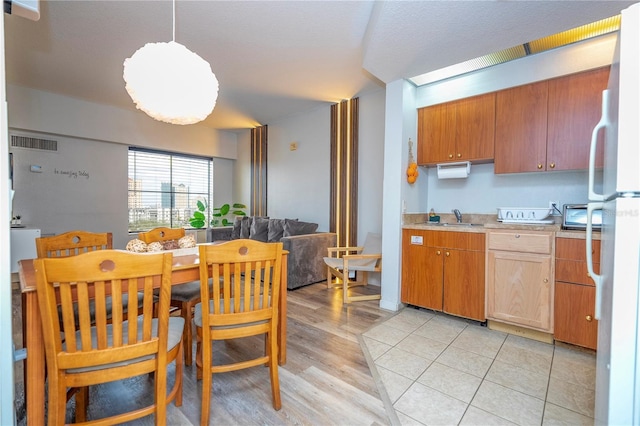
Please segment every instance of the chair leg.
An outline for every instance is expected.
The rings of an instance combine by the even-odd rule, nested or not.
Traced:
[[[184,349],[185,365],[189,366],[192,365],[192,359],[193,355],[192,350],[192,326],[193,310],[194,302],[182,302],[181,305],[181,315],[185,320],[185,325],[183,333],[183,341]]]
[[[270,377],[272,393],[272,402],[275,410],[281,410],[281,399],[279,382],[278,361],[278,349],[273,327],[271,332],[267,333],[266,338],[268,339],[270,347],[269,350],[269,361]]]
[[[343,272],[343,304],[347,304],[351,302],[350,301],[348,294],[348,289],[350,281],[349,274],[349,270],[345,268]]]
[[[196,326],[196,376],[197,380],[201,380],[203,376],[203,370],[202,372],[203,367],[202,360],[202,329]]]
[[[176,358],[175,379],[176,394],[174,403],[176,407],[182,406],[183,390],[183,370],[184,358],[183,345],[180,345],[178,354]]]
[[[201,422],[201,426],[207,426],[209,422],[212,381],[213,375],[211,371],[212,359],[211,361],[212,356],[211,341],[207,342],[209,349],[205,349],[201,337],[199,341],[201,358],[202,393]]]
[[[48,425],[53,426],[66,424],[66,392],[67,394],[66,386],[61,386],[58,380],[52,380],[50,376],[49,381],[48,395],[49,393],[48,408]]]
[[[331,277],[330,270],[331,269],[327,268],[327,276],[326,280],[327,288],[331,288]]]
[[[88,387],[84,387],[79,389],[75,393],[76,404],[75,419],[76,423],[86,422],[86,416],[89,402],[88,399]]]

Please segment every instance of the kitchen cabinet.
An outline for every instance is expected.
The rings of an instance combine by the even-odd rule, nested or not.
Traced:
[[[601,91],[607,88],[609,67],[597,69],[499,91],[496,96],[495,174],[525,172],[588,169],[591,132],[601,117]],[[596,165],[602,168],[603,160],[602,144],[600,144],[596,159]]]
[[[481,95],[418,109],[418,163],[422,165],[433,165],[439,163],[463,161],[486,162],[492,161],[494,156],[495,108],[495,92]]]
[[[556,340],[596,350],[597,342],[598,321],[594,319],[595,299],[595,288],[594,283],[587,272],[585,247],[586,243],[584,239],[556,238],[554,323],[555,322],[554,336]],[[599,274],[600,240],[593,240],[592,251],[595,272]]]
[[[484,233],[403,229],[402,277],[401,302],[479,321],[485,321],[484,304],[484,291],[485,237]]]
[[[553,332],[553,277],[551,263],[553,256],[553,233],[540,231],[490,231],[487,235],[487,286],[486,293],[487,319],[525,327],[549,333]]]

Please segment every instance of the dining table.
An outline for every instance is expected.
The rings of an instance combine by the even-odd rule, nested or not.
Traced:
[[[45,425],[45,357],[41,318],[38,305],[36,286],[36,280],[33,259],[19,260],[19,279],[22,296],[23,332],[23,340],[26,351],[25,376],[25,396],[27,425]],[[171,280],[173,285],[178,285],[193,281],[199,280],[199,256],[198,247],[174,250]],[[281,289],[278,310],[278,320],[277,341],[279,350],[278,357],[278,364],[283,366],[286,362],[286,327],[287,303],[286,299],[287,279],[287,259],[288,251],[283,251],[281,271]]]

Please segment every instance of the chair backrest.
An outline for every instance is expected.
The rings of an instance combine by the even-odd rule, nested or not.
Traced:
[[[362,254],[381,254],[382,246],[381,234],[373,233],[368,233],[365,239],[363,246]]]
[[[42,237],[36,238],[36,249],[38,258],[46,258],[75,256],[84,253],[99,250],[112,249],[112,233],[95,233],[77,230],[67,232],[59,235],[47,237]]]
[[[280,282],[282,259],[282,243],[267,243],[254,240],[240,239],[218,244],[200,246],[200,282],[213,282],[221,285],[201,286],[203,330],[213,326],[249,323],[276,317],[280,292]]]
[[[78,369],[107,364],[124,363],[142,357],[159,357],[159,362],[166,362],[167,335],[171,284],[172,253],[138,254],[116,250],[101,250],[65,258],[46,258],[34,260],[38,300],[42,321],[44,342],[47,365],[53,375],[59,370]],[[126,321],[122,299],[128,295],[128,311],[132,312],[138,309],[137,293],[141,293],[143,298],[141,314],[136,320]],[[154,287],[160,287],[157,316],[154,320]],[[63,320],[59,322],[59,310]]]
[[[161,242],[169,240],[177,240],[185,236],[185,228],[176,228],[158,227],[146,232],[142,232],[138,234],[138,238],[142,241],[148,244],[154,242]]]

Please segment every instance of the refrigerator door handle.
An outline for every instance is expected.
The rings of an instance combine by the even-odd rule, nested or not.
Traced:
[[[598,142],[598,135],[601,130],[606,128],[611,123],[608,116],[609,108],[609,90],[603,90],[602,95],[602,111],[600,120],[593,129],[590,147],[589,165],[588,172],[588,201],[604,201],[604,195],[595,192],[595,168],[596,154]]]
[[[603,282],[602,275],[596,274],[593,267],[593,254],[592,245],[593,235],[592,218],[594,210],[602,210],[604,206],[604,202],[591,202],[587,204],[586,244],[586,260],[588,273],[595,283],[595,309],[594,316],[596,320],[600,320],[602,292],[602,284]]]

